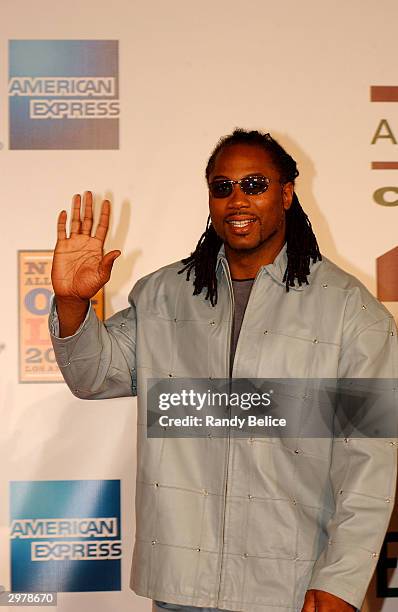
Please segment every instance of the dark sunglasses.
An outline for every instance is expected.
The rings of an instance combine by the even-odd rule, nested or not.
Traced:
[[[209,190],[212,197],[217,198],[224,198],[228,197],[232,194],[234,185],[237,184],[246,195],[257,195],[266,191],[271,181],[272,180],[262,175],[251,175],[238,180],[226,179],[218,179],[209,183]]]

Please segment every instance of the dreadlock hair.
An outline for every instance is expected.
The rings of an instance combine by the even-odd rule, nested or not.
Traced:
[[[294,193],[291,206],[286,212],[287,265],[283,278],[288,293],[289,287],[294,286],[296,279],[300,287],[304,283],[308,285],[308,276],[310,272],[310,259],[314,262],[322,259],[318,244],[309,219],[301,206],[296,193]],[[205,287],[207,290],[205,299],[210,299],[210,303],[215,306],[217,302],[217,289],[216,266],[218,252],[223,242],[214,229],[209,215],[205,230],[198,242],[196,248],[189,257],[181,260],[184,266],[178,273],[188,272],[185,280],[189,281],[191,271],[195,273],[193,295],[199,295]],[[269,133],[263,133],[256,130],[249,131],[237,127],[232,134],[222,137],[216,145],[208,161],[205,174],[207,182],[214,167],[216,158],[219,152],[229,146],[237,144],[244,144],[262,147],[269,155],[272,161],[279,170],[281,183],[294,182],[299,173],[295,161]]]

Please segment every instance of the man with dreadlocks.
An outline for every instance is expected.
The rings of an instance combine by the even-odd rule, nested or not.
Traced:
[[[378,557],[392,509],[395,492],[396,439],[241,438],[233,437],[150,438],[146,436],[146,383],[149,378],[250,379],[397,378],[398,353],[396,327],[390,314],[359,281],[321,256],[315,236],[293,188],[298,171],[294,159],[268,134],[238,130],[219,141],[206,167],[210,213],[208,224],[194,252],[181,262],[170,264],[138,281],[129,296],[130,306],[102,324],[89,301],[110,278],[111,268],[120,251],[102,254],[109,220],[110,203],[105,200],[94,237],[91,193],[85,193],[82,220],[80,196],[75,196],[69,239],[66,234],[66,211],[60,212],[52,275],[55,296],[50,315],[50,331],[58,364],[70,389],[81,400],[138,395],[138,419],[136,516],[137,526],[130,586],[137,594],[154,599],[154,610],[270,612],[347,612],[361,606]]]
[[[307,278],[310,272],[310,258],[314,263],[322,258],[308,217],[304,212],[293,189],[294,182],[299,173],[295,162],[269,134],[263,135],[256,131],[248,132],[236,129],[233,134],[220,140],[209,159],[206,171],[206,178],[210,188],[210,215],[206,229],[200,240],[194,253],[183,261],[188,272],[187,279],[191,270],[195,272],[194,295],[200,294],[203,288],[207,288],[206,299],[210,298],[211,304],[215,305],[217,297],[216,260],[221,246],[224,242],[229,266],[234,265],[242,266],[242,258],[252,262],[250,267],[255,275],[262,264],[272,263],[286,241],[287,265],[283,279],[286,283],[286,291],[295,284],[296,278],[299,285],[309,282]],[[216,161],[218,166],[231,163],[231,159],[238,165],[242,163],[248,164],[251,156],[253,167],[259,168],[259,154],[264,158],[263,164],[268,168],[271,161],[280,177],[261,183],[261,175],[255,171],[252,177],[256,184],[252,189],[257,198],[245,200],[259,206],[270,199],[271,187],[266,197],[260,195],[269,189],[269,183],[273,182],[282,187],[283,203],[277,212],[281,222],[275,226],[269,216],[269,204],[263,213],[264,219],[258,219],[259,224],[250,225],[257,220],[250,214],[244,215],[248,204],[240,204],[240,211],[234,216],[231,212],[231,199],[227,203],[230,211],[223,226],[224,219],[220,218],[220,199],[224,199],[231,195],[232,189],[231,181],[223,177],[214,176]],[[230,242],[227,230],[231,230],[232,238],[240,237],[235,247]],[[244,195],[238,191],[236,197],[244,199]],[[249,222],[245,225],[236,223],[240,220]],[[260,257],[258,252],[263,252],[264,256]],[[270,228],[267,236],[267,224]],[[248,244],[250,236],[252,244]]]

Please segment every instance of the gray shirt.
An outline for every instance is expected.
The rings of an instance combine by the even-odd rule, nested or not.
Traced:
[[[230,376],[232,373],[233,363],[237,344],[240,331],[244,315],[254,280],[254,278],[250,278],[252,279],[232,280],[235,304],[234,315],[232,330],[230,356]]]

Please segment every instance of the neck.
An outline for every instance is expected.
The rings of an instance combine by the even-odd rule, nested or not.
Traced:
[[[285,243],[285,238],[284,236],[272,244],[267,245],[267,249],[234,250],[225,242],[225,252],[232,278],[237,279],[241,279],[254,278],[257,274],[258,270],[263,266],[273,263]]]

